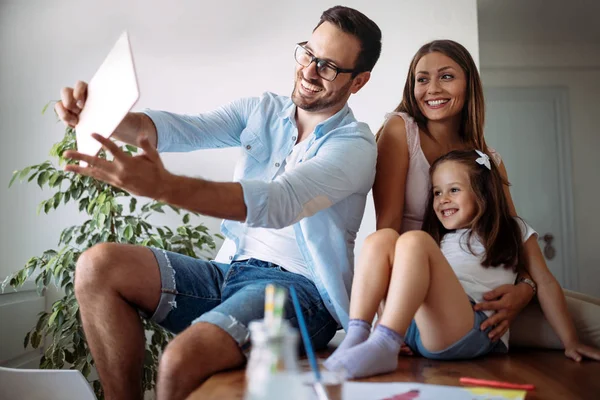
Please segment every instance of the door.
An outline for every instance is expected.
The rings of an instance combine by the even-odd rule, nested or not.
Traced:
[[[488,144],[499,152],[507,169],[513,199],[518,215],[531,225],[539,234],[539,243],[545,256],[548,266],[562,286],[574,290],[578,290],[577,271],[575,256],[574,221],[572,203],[570,148],[568,129],[568,97],[566,88],[492,88],[485,89],[486,107],[485,137]]]

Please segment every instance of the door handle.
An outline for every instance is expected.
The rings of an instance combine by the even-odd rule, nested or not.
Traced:
[[[552,244],[554,237],[551,233],[547,233],[546,234],[538,238],[538,240],[543,240],[544,244],[543,253],[546,259],[551,260],[555,257],[556,253],[555,247]]]

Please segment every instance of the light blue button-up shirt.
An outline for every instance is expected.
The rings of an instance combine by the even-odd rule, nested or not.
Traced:
[[[363,216],[367,195],[374,181],[377,153],[374,137],[367,124],[357,121],[347,104],[336,114],[317,125],[309,140],[305,156],[294,169],[276,177],[277,172],[297,141],[298,132],[295,120],[296,107],[289,97],[266,93],[261,97],[240,99],[212,112],[190,116],[150,110],[145,111],[155,124],[158,134],[158,151],[163,152],[178,152],[209,148],[242,147],[243,153],[235,168],[234,179],[242,185],[247,214],[246,222],[224,220],[220,228],[227,239],[217,259],[228,260],[234,256],[238,240],[245,234],[247,227],[282,228],[293,224],[299,247],[326,307],[335,319],[346,329],[348,320],[349,298],[353,275],[355,238]]]

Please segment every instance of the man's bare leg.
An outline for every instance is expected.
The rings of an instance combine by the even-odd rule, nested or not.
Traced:
[[[230,335],[220,328],[209,323],[200,322],[190,326],[169,343],[160,361],[158,378],[157,395],[157,400],[175,400],[184,399],[209,377],[217,372],[242,366],[245,358],[236,342]]]
[[[145,337],[137,309],[141,309],[149,314],[153,313],[157,306],[160,298],[161,280],[158,264],[150,249],[144,247],[109,243],[104,243],[95,246],[82,254],[77,262],[75,285],[75,294],[79,303],[83,326],[107,400],[122,399],[141,399],[143,394],[141,384]]]

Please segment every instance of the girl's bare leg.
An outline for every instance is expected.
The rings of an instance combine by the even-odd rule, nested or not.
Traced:
[[[405,333],[414,317],[420,332],[423,344],[431,352],[442,350],[459,340],[474,326],[474,313],[469,300],[455,274],[433,239],[426,232],[410,231],[396,240],[394,253],[391,260],[392,268],[385,309],[378,326],[368,340],[337,355],[331,368],[345,368],[350,377],[363,377],[396,370],[398,352]],[[371,290],[371,297],[367,291],[363,292],[361,297],[354,291],[354,287],[368,287],[368,283],[357,284],[358,274],[353,287],[352,302],[366,303],[358,306],[351,305],[351,315],[371,316],[370,312],[374,314],[381,299],[382,291]],[[372,279],[369,274],[363,274],[362,278],[366,280]],[[361,270],[366,265],[361,258]],[[377,276],[380,283],[386,280]],[[372,288],[378,289],[379,285],[375,284]]]
[[[372,234],[365,240],[355,272],[350,305],[350,319],[344,340],[325,363],[326,368],[333,369],[338,366],[335,362],[336,357],[354,346],[363,342],[369,337],[372,322],[379,303],[386,295],[391,273],[391,267],[393,259],[395,246],[399,236],[394,229],[383,229]]]

